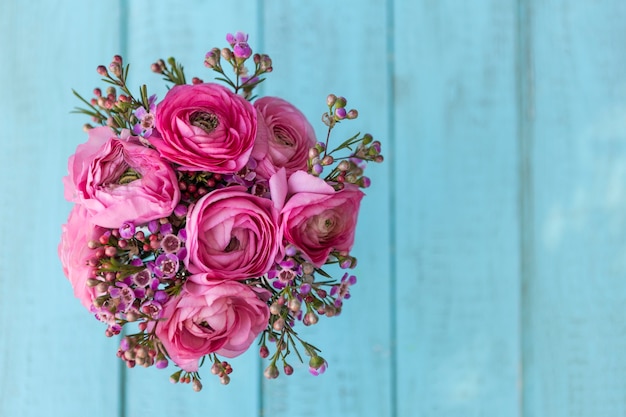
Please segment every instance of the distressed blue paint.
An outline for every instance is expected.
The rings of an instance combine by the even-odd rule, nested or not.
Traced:
[[[526,415],[601,416],[617,416],[626,414],[626,323],[624,309],[626,298],[626,200],[624,192],[626,185],[626,50],[620,43],[626,36],[626,3],[619,1],[587,2],[552,1],[529,1],[528,24],[530,32],[532,87],[528,111],[529,133],[532,138],[532,167],[529,179],[532,183],[532,222],[528,226],[533,239],[532,245],[533,273],[525,279],[525,320],[524,403]]]
[[[396,154],[395,159],[397,203],[395,214],[397,241],[397,313],[398,339],[397,398],[398,416],[519,416],[519,311],[518,188],[515,77],[516,2],[499,0],[471,2],[444,1],[430,2],[401,2],[395,9],[396,91]]]
[[[71,206],[64,201],[61,177],[66,174],[67,158],[86,137],[80,128],[84,119],[69,113],[76,103],[71,91],[72,87],[90,95],[92,80],[97,77],[94,67],[119,46],[116,34],[117,5],[76,3],[71,9],[58,2],[29,2],[7,1],[0,4],[0,119],[1,123],[0,140],[1,213],[0,234],[0,415],[10,417],[49,415],[109,417],[118,413],[118,361],[110,355],[115,349],[115,341],[104,338],[103,329],[72,295],[71,287],[63,276],[56,252],[61,230]]]
[[[0,3],[0,145],[1,200],[0,247],[0,416],[164,416],[175,415],[254,416],[482,416],[515,417],[617,416],[626,413],[625,239],[626,69],[626,5],[620,0],[589,1],[485,0],[466,2],[448,0],[256,1],[229,3],[194,0],[161,3],[124,0],[105,3],[14,1]],[[201,63],[206,50],[222,45],[225,32],[248,30],[252,45],[272,55],[275,67],[262,93],[281,96],[298,105],[324,136],[319,118],[326,93],[342,94],[360,111],[361,119],[340,125],[339,137],[359,128],[381,138],[388,163],[370,168],[374,183],[362,205],[357,246],[359,281],[343,315],[302,332],[321,347],[331,366],[325,376],[313,378],[293,359],[296,375],[266,382],[259,374],[265,364],[253,351],[233,361],[236,368],[231,385],[224,388],[206,371],[201,394],[167,382],[168,371],[136,369],[122,372],[114,355],[117,341],[102,337],[103,329],[72,297],[55,254],[61,226],[71,206],[63,200],[60,178],[65,174],[66,158],[86,136],[80,131],[81,117],[67,114],[76,103],[70,92],[72,87],[88,95],[98,78],[93,68],[121,51],[132,65],[131,83],[145,82],[163,96],[159,75],[149,73],[150,62],[173,54],[184,62],[189,76],[211,77]]]

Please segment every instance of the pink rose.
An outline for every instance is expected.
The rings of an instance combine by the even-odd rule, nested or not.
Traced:
[[[78,146],[75,154],[70,157],[68,164],[69,175],[64,178],[66,200],[82,204],[92,216],[92,222],[102,227],[113,228],[119,227],[126,221],[131,220],[138,224],[169,216],[178,203],[180,196],[176,174],[169,164],[154,150],[133,142],[120,140],[115,135],[113,131],[107,127],[99,127],[90,130],[88,141]]]
[[[211,282],[201,285],[188,282],[179,296],[171,299],[165,304],[161,320],[156,327],[156,334],[163,344],[171,359],[180,367],[188,372],[194,372],[198,370],[199,359],[208,354],[213,353],[231,358],[239,355],[247,350],[258,334],[266,328],[269,317],[269,307],[260,297],[269,298],[267,291],[250,287],[235,281],[224,281],[222,282]],[[197,277],[194,281],[208,281],[202,277]]]
[[[235,94],[223,86],[211,82],[197,85],[177,85],[169,91],[162,102],[158,104],[156,114],[156,126],[161,136],[151,136],[150,140],[163,157],[181,166],[180,170],[197,171],[208,171],[216,173],[234,173],[243,168],[249,160],[257,130],[256,114],[251,104],[241,96]]]
[[[96,296],[95,288],[87,286],[87,280],[94,277],[94,267],[89,266],[87,263],[90,259],[95,258],[95,251],[87,246],[89,241],[96,240],[107,230],[93,224],[87,211],[82,205],[75,205],[70,213],[66,224],[62,226],[61,242],[58,246],[58,256],[61,261],[64,273],[70,282],[74,290],[75,295],[87,309],[90,309],[93,301]]]
[[[279,248],[278,229],[278,212],[272,200],[249,194],[244,186],[234,186],[213,191],[197,201],[188,214],[186,226],[187,240],[187,267],[190,272],[195,273],[205,272],[202,277],[210,280],[241,279],[263,276],[273,264]]]
[[[256,142],[252,155],[258,164],[255,170],[260,177],[268,179],[282,167],[286,169],[287,176],[298,170],[306,170],[309,151],[316,144],[315,131],[304,115],[290,103],[282,99],[274,97],[262,97],[253,104],[257,111],[259,124]]]
[[[287,201],[281,212],[282,219],[281,230],[286,241],[298,248],[309,261],[318,267],[323,266],[332,250],[349,252],[354,242],[354,236],[359,208],[361,199],[364,195],[356,186],[348,185],[341,191],[336,191],[324,181],[303,171],[297,171],[288,180],[289,192],[291,196]]]

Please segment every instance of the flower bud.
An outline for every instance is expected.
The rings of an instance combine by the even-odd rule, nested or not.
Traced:
[[[322,159],[321,163],[323,166],[327,166],[331,165],[334,161],[334,159],[331,155],[327,155]]]
[[[97,70],[98,74],[104,77],[108,76],[108,72],[105,66],[103,65],[99,65],[97,68]]]
[[[294,371],[294,369],[291,365],[287,364],[285,364],[284,367],[284,371],[285,375],[292,375]]]
[[[151,71],[159,74],[163,72],[163,67],[158,63],[156,62],[151,64]]]
[[[202,385],[200,380],[195,378],[194,377],[192,385],[192,389],[196,392],[198,392],[202,390]]]
[[[323,168],[321,164],[317,163],[315,164],[314,164],[312,168],[312,172],[313,174],[318,176],[323,172]]]
[[[111,62],[109,66],[109,70],[117,77],[120,77],[122,74],[122,68],[120,64],[114,61],[115,62]]]
[[[269,355],[269,349],[267,348],[268,347],[264,345],[260,347],[259,353],[261,358],[267,358]]]
[[[281,307],[278,303],[274,302],[270,307],[270,313],[273,315],[279,315],[281,311]]]
[[[340,96],[339,98],[338,96],[335,104],[336,108],[343,108],[346,106],[347,102],[347,100],[343,97]]]
[[[262,55],[261,58],[260,65],[260,69],[265,72],[272,72],[272,62],[271,58],[267,55]]]
[[[348,119],[356,119],[358,116],[358,111],[356,109],[352,109],[348,111],[347,116]]]
[[[307,326],[316,324],[318,321],[318,317],[314,312],[310,311],[304,316],[303,323]]]
[[[90,287],[94,287],[103,282],[99,280],[94,278],[91,278],[87,280],[87,286]]]
[[[277,318],[279,319],[275,320],[272,326],[275,331],[282,331],[284,327],[285,323],[285,320],[282,318]]]
[[[335,119],[340,120],[345,119],[347,114],[345,108],[341,107],[335,109]]]
[[[309,362],[309,371],[312,375],[317,376],[325,372],[326,369],[328,365],[324,358],[320,356],[316,355],[312,357],[311,358]]]
[[[223,48],[221,51],[221,55],[224,59],[228,61],[232,60],[233,56],[233,54],[231,50],[227,48]]]
[[[327,97],[327,103],[328,107],[333,107],[335,104],[337,100],[337,96],[333,94],[329,94]]]
[[[344,160],[340,162],[337,167],[338,170],[343,172],[348,171],[349,167],[350,169],[350,164],[348,161]]]
[[[320,151],[314,147],[309,149],[309,159],[313,159],[318,157],[320,153]]]
[[[264,376],[268,379],[274,379],[278,377],[279,373],[278,369],[275,364],[272,363],[266,368],[264,372]]]
[[[288,305],[289,310],[295,313],[299,311],[301,307],[301,303],[298,299],[294,298],[293,298],[289,300]]]

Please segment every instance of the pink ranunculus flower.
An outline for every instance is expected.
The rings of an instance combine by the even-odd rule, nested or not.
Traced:
[[[186,231],[187,237],[187,269],[194,274],[204,272],[201,279],[216,280],[242,279],[262,276],[271,268],[279,248],[280,240],[278,236],[278,210],[272,200],[249,194],[244,186],[233,186],[214,191],[199,199],[187,215]]]
[[[83,205],[92,216],[92,222],[102,227],[113,228],[119,227],[126,221],[131,220],[137,224],[143,223],[170,215],[180,200],[180,194],[176,174],[169,164],[154,150],[131,141],[120,140],[109,127],[99,127],[90,130],[88,141],[78,146],[75,154],[70,156],[68,164],[69,175],[63,178],[66,199]]]
[[[73,288],[75,295],[87,309],[91,309],[92,303],[97,295],[95,288],[87,286],[87,279],[93,278],[94,267],[88,265],[88,260],[95,258],[95,250],[88,248],[88,242],[97,239],[107,230],[93,224],[90,216],[87,210],[83,206],[76,204],[73,208],[68,217],[67,223],[62,226],[61,242],[58,246],[58,255],[63,267],[63,271]]]
[[[255,289],[235,281],[209,282],[203,277],[192,276],[193,280],[205,282],[204,284],[186,283],[182,293],[177,297],[171,299],[165,304],[161,317],[164,319],[156,324],[156,333],[170,357],[178,366],[188,372],[194,372],[198,370],[199,359],[205,355],[213,353],[230,358],[235,357],[246,351],[259,333],[266,328],[269,317],[269,309],[263,298],[269,298],[266,290]]]
[[[293,245],[301,251],[306,259],[318,267],[323,266],[332,250],[349,252],[353,245],[358,213],[361,199],[364,195],[357,187],[349,184],[343,189],[338,191],[321,179],[303,171],[299,171],[289,176],[288,185],[290,195],[281,212],[281,230],[285,241]]]
[[[172,88],[158,105],[156,112],[156,126],[160,135],[151,136],[150,141],[163,157],[179,165],[181,170],[192,171],[207,171],[224,174],[237,172],[247,164],[253,147],[257,129],[257,119],[255,110],[250,103],[241,96],[220,85],[212,83],[204,83],[195,85],[178,85]]]
[[[258,162],[256,172],[262,178],[268,179],[284,166],[288,177],[297,170],[306,170],[309,151],[316,143],[315,133],[313,128],[302,112],[285,100],[274,97],[264,97],[257,100],[253,105],[257,111],[259,126],[255,145],[251,156]]]

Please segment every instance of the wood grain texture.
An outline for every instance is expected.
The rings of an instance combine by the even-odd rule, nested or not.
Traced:
[[[241,416],[598,417],[626,416],[626,283],[626,161],[626,4],[621,0],[582,1],[554,0],[456,0],[242,1],[238,2],[121,0],[112,2],[0,1],[0,178],[0,330],[0,417],[57,416]],[[115,355],[118,339],[105,339],[104,328],[74,298],[57,259],[57,245],[71,205],[64,201],[61,177],[66,174],[67,158],[86,137],[80,128],[85,119],[68,113],[76,104],[72,87],[88,96],[100,80],[94,68],[121,52],[130,64],[133,89],[145,82],[162,99],[166,86],[148,69],[153,60],[173,55],[184,63],[188,76],[212,79],[202,60],[209,48],[224,45],[226,32],[248,31],[252,47],[271,55],[275,69],[262,87],[262,93],[288,99],[307,115],[321,138],[326,134],[320,119],[327,93],[343,94],[361,114],[357,121],[341,124],[334,135],[341,140],[359,130],[382,140],[386,164],[368,168],[374,182],[362,204],[354,253],[359,259],[357,283],[342,315],[301,330],[304,337],[321,348],[330,365],[326,374],[315,378],[294,358],[295,375],[267,381],[260,375],[266,364],[253,349],[235,361],[231,385],[224,387],[204,368],[202,393],[168,383],[169,370],[124,370]]]
[[[73,296],[71,287],[63,275],[56,251],[63,224],[71,207],[63,198],[62,176],[66,174],[67,158],[86,137],[80,128],[86,120],[68,113],[77,103],[70,89],[75,88],[89,95],[98,76],[95,67],[119,45],[117,34],[117,9],[114,5],[78,3],[68,9],[63,1],[29,2],[7,1],[0,4],[0,119],[2,127],[0,134],[0,178],[0,211],[2,218],[0,225],[0,325],[0,416],[23,417],[48,415],[109,417],[118,413],[118,361],[113,354],[116,348],[114,341],[104,337],[104,330]]]
[[[520,339],[519,317],[518,182],[516,125],[515,42],[516,4],[512,1],[433,1],[411,2],[396,2],[394,32],[396,65],[394,106],[396,139],[394,160],[396,199],[395,219],[397,276],[397,416],[518,416]]]
[[[531,57],[528,70],[532,71],[529,114],[532,167],[532,209],[530,221],[534,270],[525,279],[524,339],[524,416],[617,416],[626,414],[626,323],[624,319],[626,262],[624,256],[626,252],[626,193],[626,50],[622,41],[626,38],[626,4],[621,1],[584,2],[554,1],[528,1]]]
[[[313,377],[307,372],[308,364],[300,365],[295,357],[290,361],[297,370],[293,376],[263,382],[263,416],[322,416],[331,415],[354,416],[389,416],[392,409],[392,341],[390,335],[390,322],[394,308],[388,304],[391,289],[389,241],[389,164],[380,166],[372,164],[368,167],[373,184],[362,201],[356,243],[353,252],[360,262],[354,272],[360,281],[351,290],[353,297],[345,303],[345,309],[338,318],[321,318],[317,325],[299,330],[305,339],[317,345],[330,366],[324,375]],[[263,15],[264,49],[272,58],[275,69],[264,86],[264,93],[285,98],[301,109],[315,127],[319,140],[326,138],[326,130],[321,120],[327,93],[346,96],[349,108],[356,107],[360,115],[357,120],[341,123],[332,135],[337,145],[357,132],[368,132],[383,142],[383,153],[387,156],[389,90],[386,54],[386,4],[375,0],[334,2],[329,0],[308,2],[294,1],[279,2],[266,1]]]
[[[210,82],[214,73],[203,66],[205,53],[215,46],[222,48],[227,45],[225,35],[240,30],[250,33],[252,48],[256,47],[257,38],[257,6],[255,0],[241,1],[234,3],[195,1],[154,3],[154,1],[127,1],[128,36],[126,58],[132,65],[132,81],[137,88],[144,82],[161,100],[167,90],[160,76],[150,72],[150,64],[160,58],[166,59],[172,55],[184,65],[188,83],[194,75]],[[190,385],[172,385],[169,381],[169,375],[178,369],[172,365],[165,370],[149,369],[133,369],[126,372],[126,416],[152,415],[157,416],[175,415],[196,416],[251,416],[258,415],[260,368],[258,355],[254,346],[251,350],[242,356],[229,361],[234,368],[231,384],[222,387],[217,377],[211,375],[209,362],[200,370],[204,387],[200,393],[193,392]]]

